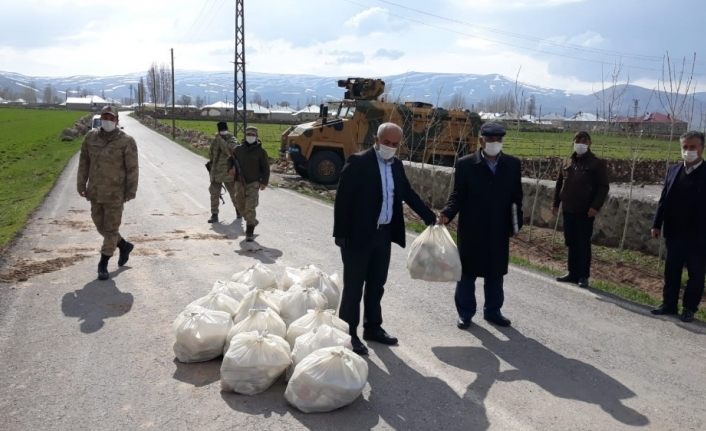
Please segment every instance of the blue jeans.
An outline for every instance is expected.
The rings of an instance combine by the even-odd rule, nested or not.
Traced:
[[[455,294],[455,303],[459,317],[463,319],[470,319],[475,315],[477,306],[475,295],[475,286],[476,276],[468,276],[464,274],[461,279],[457,284]],[[493,314],[499,312],[504,302],[503,281],[503,275],[498,277],[484,278],[484,293],[485,297],[484,310],[484,315]]]

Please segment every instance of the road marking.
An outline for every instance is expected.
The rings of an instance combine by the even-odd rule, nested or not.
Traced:
[[[182,195],[186,197],[188,199],[198,207],[204,210],[207,208],[204,206],[195,199],[185,192],[182,192]]]

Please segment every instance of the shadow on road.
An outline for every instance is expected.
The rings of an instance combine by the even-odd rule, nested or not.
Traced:
[[[227,224],[222,223],[214,223],[210,224],[210,229],[219,234],[227,236],[230,239],[235,239],[244,234],[243,225],[243,221],[241,220],[234,219],[231,223]]]
[[[282,251],[278,249],[269,248],[262,245],[256,241],[248,242],[244,240],[239,243],[241,249],[234,252],[242,256],[255,258],[265,264],[275,263],[277,259],[283,255]]]
[[[507,341],[501,340],[486,329],[474,325],[471,331],[482,343],[487,350],[512,366],[515,370],[506,371],[496,376],[503,381],[511,381],[526,380],[539,386],[552,395],[557,397],[576,400],[597,405],[621,423],[632,426],[645,426],[650,423],[647,417],[622,403],[623,399],[635,397],[635,393],[618,381],[593,366],[575,359],[567,358],[550,349],[533,339],[526,337],[514,328],[499,328],[499,331],[507,337]],[[457,347],[455,352],[449,352],[439,348],[433,349],[441,359],[456,366],[475,372],[479,365],[472,347]],[[467,358],[465,363],[451,362],[454,355]],[[484,371],[488,373],[495,368],[494,364]]]
[[[173,378],[182,382],[190,384],[196,387],[201,387],[206,386],[220,379],[220,375],[221,357],[210,361],[194,363],[182,363],[175,358],[173,361],[176,367],[173,376]]]
[[[134,301],[133,294],[122,292],[117,288],[114,280],[110,279],[105,281],[95,280],[85,285],[82,289],[66,293],[62,299],[62,311],[66,317],[78,317],[81,332],[88,334],[97,332],[103,327],[105,319],[124,315],[130,311]]]

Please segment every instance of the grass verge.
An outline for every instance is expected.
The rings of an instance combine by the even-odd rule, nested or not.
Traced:
[[[24,225],[30,215],[41,202],[52,187],[69,160],[80,147],[82,137],[63,143],[59,138],[61,131],[87,113],[75,111],[63,111],[11,108],[0,108],[0,115],[0,158],[0,251],[4,250]]]

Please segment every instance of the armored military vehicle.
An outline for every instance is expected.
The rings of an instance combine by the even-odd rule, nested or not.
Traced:
[[[428,103],[418,102],[392,103],[381,98],[386,85],[381,79],[359,78],[349,78],[338,82],[338,86],[347,90],[342,101],[321,106],[318,120],[290,127],[281,135],[281,154],[289,157],[299,175],[321,184],[333,184],[337,182],[345,160],[349,155],[372,146],[378,126],[384,122],[393,122],[402,127],[405,139],[398,152],[400,159],[438,164],[451,165],[455,159],[475,150],[481,121],[477,113],[466,111],[437,108]],[[329,110],[336,112],[329,116]]]

